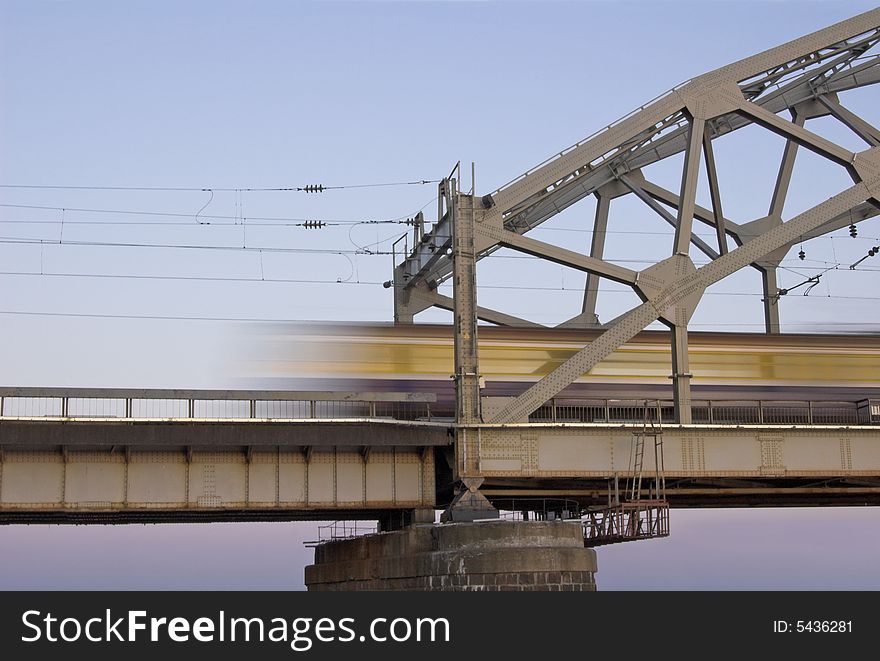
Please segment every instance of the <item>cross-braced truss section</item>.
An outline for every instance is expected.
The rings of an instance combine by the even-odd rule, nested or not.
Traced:
[[[505,247],[588,273],[581,311],[562,325],[579,327],[597,326],[596,303],[601,278],[629,285],[643,303],[603,326],[605,332],[562,365],[499,409],[488,422],[513,422],[526,417],[654,321],[659,320],[671,328],[674,394],[677,421],[691,422],[687,326],[706,288],[748,265],[761,271],[763,279],[766,332],[779,332],[776,273],[779,263],[795,243],[820,236],[877,215],[880,197],[880,131],[841,103],[839,93],[880,82],[880,54],[871,52],[880,40],[880,9],[873,10],[688,81],[550,159],[488,195],[449,198],[444,212],[395,271],[395,319],[407,323],[419,312],[433,306],[452,309],[454,301],[437,293],[437,286],[454,273],[453,220],[473,223],[473,253],[477,260]],[[750,125],[761,127],[786,140],[767,216],[738,223],[724,215],[712,141]],[[632,270],[602,259],[612,199],[633,194],[675,229],[671,256],[643,270]],[[807,149],[846,171],[854,184],[812,208],[784,220],[783,212],[798,149]],[[591,251],[588,256],[528,237],[528,232],[573,204],[593,194],[597,199]],[[849,128],[867,147],[855,153],[809,130],[806,120],[830,116]],[[683,153],[679,191],[668,190],[647,178],[644,168]],[[472,311],[479,319],[503,325],[534,324],[500,312],[475,306]],[[712,208],[696,204],[699,169],[704,168]],[[694,220],[714,228],[714,240],[704,240],[693,232]],[[711,260],[698,269],[688,255],[692,245]],[[468,213],[455,212],[464,197]],[[729,250],[728,236],[736,247]]]

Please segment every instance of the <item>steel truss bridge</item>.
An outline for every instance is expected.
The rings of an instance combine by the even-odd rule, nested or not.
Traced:
[[[402,326],[431,306],[453,311],[455,397],[446,409],[436,394],[362,389],[345,392],[81,390],[5,388],[0,395],[0,522],[367,518],[444,508],[451,520],[468,520],[525,497],[573,499],[585,508],[608,503],[611,484],[662,471],[666,502],[679,506],[880,504],[880,412],[874,380],[860,397],[828,403],[762,395],[748,402],[704,401],[692,397],[688,324],[707,287],[745,268],[756,268],[762,275],[765,333],[780,334],[776,269],[794,245],[873,218],[880,207],[880,131],[844,105],[845,92],[880,82],[880,10],[873,10],[687,81],[485,196],[461,192],[458,166],[441,182],[436,222],[417,216],[411,244],[393,274],[394,318]],[[587,273],[583,304],[560,329],[590,331],[590,340],[542,377],[505,396],[488,394],[480,367],[478,319],[501,326],[523,327],[537,324],[476,304],[477,262],[502,247]],[[572,385],[658,320],[669,328],[671,392],[668,402],[592,400],[566,404]],[[735,220],[725,215],[722,195],[737,195],[718,181],[713,142],[750,125],[786,140],[767,215]],[[603,258],[604,237],[613,219],[613,200],[633,195],[675,229],[669,256],[638,272]],[[811,151],[848,174],[853,184],[806,211],[787,217],[783,212],[799,149]],[[529,237],[529,232],[590,195],[597,199],[590,253],[582,254]],[[602,278],[629,286],[642,303],[613,320],[600,324],[595,309]],[[865,143],[856,153],[810,130],[808,121],[822,117],[835,119]],[[638,465],[632,462],[633,439],[645,433],[647,420],[663,429],[662,467],[647,451]],[[667,190],[644,174],[648,166],[683,154],[679,190]],[[597,528],[619,539],[641,506],[625,502]],[[700,169],[709,181],[710,209],[695,202]],[[707,242],[694,233],[695,221],[711,227],[716,239]],[[440,295],[438,285],[451,279],[454,296]],[[691,259],[692,249],[710,260],[698,268]]]

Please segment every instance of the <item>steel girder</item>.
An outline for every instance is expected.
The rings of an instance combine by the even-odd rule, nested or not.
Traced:
[[[739,87],[747,100],[775,114],[816,99],[831,97],[836,93],[880,82],[880,57],[866,54],[880,39],[880,12],[873,10],[686,82],[591,136],[564,150],[483,198],[493,207],[477,211],[486,221],[501,216],[506,229],[522,234],[534,228],[572,204],[596,192],[604,185],[617,180],[619,174],[637,170],[684,151],[686,144],[686,121],[682,113],[681,93],[704,86],[718,79],[739,79]],[[405,288],[425,283],[431,289],[450,276],[452,267],[444,257],[451,244],[450,221],[444,214],[402,264]],[[708,120],[707,133],[713,139],[753,123],[753,118],[733,110]],[[699,209],[697,219],[712,225],[711,214]],[[479,259],[498,247],[490,247],[478,255]]]
[[[841,104],[836,93],[880,82],[880,55],[868,52],[880,41],[880,9],[876,9],[686,82],[615,123],[557,155],[489,195],[473,198],[474,246],[478,259],[504,246],[584,271],[589,274],[582,311],[568,325],[594,325],[597,278],[607,278],[632,286],[644,303],[608,324],[601,337],[496,413],[492,422],[508,422],[522,419],[652,322],[659,319],[673,329],[673,380],[678,422],[690,423],[687,353],[687,324],[706,287],[748,265],[762,270],[767,300],[776,291],[775,268],[795,241],[818,236],[878,214],[880,169],[880,132]],[[595,229],[604,235],[609,201],[616,196],[634,193],[676,229],[672,257],[638,273],[603,260],[601,240],[594,239],[589,257],[529,238],[523,234],[591,193],[599,198]],[[787,140],[768,216],[743,223],[724,218],[711,141],[747,125],[758,125]],[[806,148],[846,169],[855,185],[811,209],[783,223],[782,212],[798,148]],[[400,301],[421,290],[419,310],[432,305],[429,293],[452,272],[449,260],[444,259],[453,231],[451,213],[446,213],[398,268],[396,298]],[[868,145],[865,151],[854,153],[810,131],[805,125],[807,119],[830,115],[845,124]],[[676,194],[645,179],[641,169],[683,151],[685,155],[680,189]],[[706,166],[713,209],[705,209],[694,203],[700,164]],[[716,247],[692,234],[694,219],[716,228]],[[713,261],[697,270],[687,254],[692,243]],[[779,332],[776,306],[766,305],[766,331]],[[728,251],[727,236],[732,237],[738,248]],[[495,322],[516,321],[496,314]]]

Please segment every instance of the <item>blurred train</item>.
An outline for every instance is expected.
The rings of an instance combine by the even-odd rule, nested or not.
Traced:
[[[441,400],[453,396],[453,341],[451,325],[425,325],[296,323],[261,327],[258,336],[248,335],[247,342],[251,349],[243,374],[251,384],[280,389],[415,391],[436,392]],[[845,335],[691,332],[688,340],[693,397],[712,399],[855,401],[880,398],[880,334],[849,334]],[[480,371],[485,381],[484,394],[494,396],[514,395],[552,370],[598,336],[601,330],[542,329],[481,326],[478,331]],[[625,399],[671,397],[671,355],[668,331],[642,331],[566,389],[560,396]]]

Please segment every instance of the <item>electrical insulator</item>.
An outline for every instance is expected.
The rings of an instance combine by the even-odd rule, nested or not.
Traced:
[[[880,253],[880,246],[876,246],[874,247],[868,251],[868,255],[872,257],[879,253]]]
[[[324,191],[323,185],[308,185],[302,188],[303,191],[309,193],[319,193]]]
[[[805,258],[805,251],[802,249],[801,249],[798,254],[799,259],[803,261]]]
[[[326,223],[322,221],[317,221],[311,220],[313,221],[306,221],[301,225],[307,229],[319,229],[325,226]]]
[[[849,228],[849,232],[850,236],[854,238],[857,237],[857,228],[854,224],[850,224]]]

